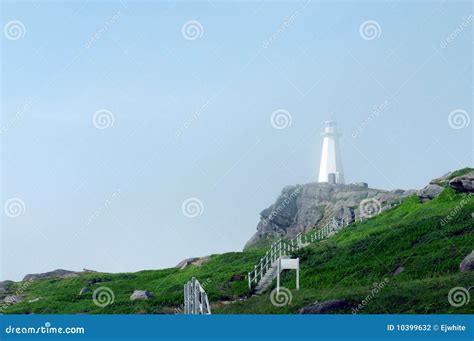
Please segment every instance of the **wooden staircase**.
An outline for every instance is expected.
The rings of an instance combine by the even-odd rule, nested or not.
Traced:
[[[350,223],[352,218],[348,216],[338,220],[333,218],[328,224],[321,228],[313,230],[307,234],[300,233],[294,238],[288,241],[280,239],[272,244],[269,251],[267,251],[264,257],[255,265],[253,270],[248,273],[248,282],[249,290],[255,289],[255,294],[262,294],[270,285],[277,275],[278,263],[281,259],[290,258],[292,253],[310,244],[324,239],[336,233]]]
[[[277,277],[278,267],[278,263],[280,259],[284,259],[289,258],[288,256],[284,255],[283,255],[273,263],[270,268],[265,274],[259,282],[255,288],[255,293],[258,295],[262,294],[271,284],[276,277]]]

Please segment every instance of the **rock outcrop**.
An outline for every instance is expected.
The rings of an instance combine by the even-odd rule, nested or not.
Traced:
[[[107,278],[103,278],[97,277],[99,278],[92,278],[92,279],[88,281],[88,285],[93,285],[99,283],[101,283],[110,281],[111,280]]]
[[[449,183],[449,185],[457,191],[462,192],[470,192],[470,193],[474,192],[474,171],[473,171],[461,176],[453,178]]]
[[[9,287],[15,282],[7,280],[5,281],[1,281],[0,284],[0,294],[7,293],[9,292]]]
[[[430,184],[435,184],[440,186],[445,187],[449,185],[449,182],[452,176],[452,172],[448,172],[442,176],[437,178],[430,181]]]
[[[27,274],[23,279],[23,281],[27,281],[39,279],[52,278],[61,278],[76,277],[80,275],[76,272],[67,270],[59,269],[56,270],[44,273],[32,274]]]
[[[0,284],[0,303],[4,301],[3,300],[11,294],[12,294],[11,287],[11,286],[15,282],[7,280],[5,281],[1,281]]]
[[[202,257],[198,257],[190,258],[184,260],[180,262],[176,265],[176,268],[183,269],[190,265],[195,266],[200,266],[206,262],[210,260],[210,256],[206,256]]]
[[[401,190],[385,191],[358,185],[344,185],[340,184],[332,185],[325,183],[311,183],[303,185],[288,186],[284,188],[275,203],[260,213],[260,221],[257,226],[257,232],[247,243],[245,248],[250,247],[260,240],[275,237],[285,237],[292,238],[300,232],[307,231],[318,225],[326,224],[333,218],[351,217],[353,221],[361,212],[361,202],[369,203],[372,213],[378,213],[388,208],[391,204],[396,203],[401,199],[414,193],[413,189],[409,191]]]
[[[299,312],[299,314],[324,314],[329,313],[334,310],[345,309],[350,307],[351,306],[350,302],[349,302],[345,300],[329,300],[323,302],[317,303],[313,305],[301,308]]]
[[[11,295],[4,298],[4,304],[9,305],[14,305],[22,302],[25,300],[26,296],[22,295]]]

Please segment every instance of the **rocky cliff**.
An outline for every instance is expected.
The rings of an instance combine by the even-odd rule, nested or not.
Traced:
[[[465,168],[454,172],[450,172],[441,177],[431,180],[429,184],[419,191],[398,189],[389,191],[368,188],[367,183],[362,183],[346,185],[338,184],[332,185],[325,183],[311,183],[303,185],[288,186],[284,188],[274,204],[260,212],[260,221],[257,226],[257,231],[244,247],[246,249],[263,240],[281,237],[293,238],[297,234],[328,223],[332,218],[340,219],[346,217],[352,222],[358,217],[369,217],[384,211],[404,198],[416,192],[422,203],[437,197],[446,187],[450,187],[459,192],[474,193],[474,170],[470,168]]]
[[[366,183],[346,185],[339,184],[333,185],[325,183],[311,183],[303,185],[288,186],[284,188],[274,204],[260,212],[260,221],[257,226],[257,231],[244,247],[248,248],[261,240],[278,237],[294,237],[297,233],[307,231],[317,226],[329,222],[333,217],[337,219],[348,216],[351,221],[358,216],[370,216],[386,209],[403,198],[413,194],[414,190],[399,190],[387,191],[368,188]]]

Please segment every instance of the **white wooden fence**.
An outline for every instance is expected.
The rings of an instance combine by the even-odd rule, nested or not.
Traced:
[[[207,315],[211,314],[211,309],[206,292],[197,279],[194,276],[191,281],[184,285],[184,314],[200,314]]]
[[[368,218],[360,214],[355,213],[355,216],[348,214],[340,219],[332,218],[330,222],[323,227],[318,229],[315,229],[306,234],[300,232],[291,240],[287,241],[280,239],[272,244],[270,249],[260,261],[255,265],[253,270],[248,273],[248,285],[249,289],[258,284],[259,281],[262,280],[268,270],[271,269],[275,261],[280,259],[283,256],[288,256],[293,252],[311,243],[322,240],[336,233],[348,225],[354,222],[360,222]],[[392,208],[401,204],[401,199],[399,203],[395,203],[387,205],[388,208]]]
[[[271,268],[275,261],[281,258],[281,256],[288,256],[294,251],[299,249],[295,243],[290,242],[280,239],[273,243],[270,249],[260,261],[254,266],[254,270],[248,273],[248,285],[250,290],[253,285],[257,285],[260,280],[262,280],[266,272]]]

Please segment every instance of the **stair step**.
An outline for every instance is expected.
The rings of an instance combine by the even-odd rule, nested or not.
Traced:
[[[280,240],[272,244],[271,253],[271,257],[278,257],[278,254],[284,253],[290,250],[297,250],[307,246],[315,242],[319,242],[337,233],[355,221],[359,221],[361,220],[348,215],[338,219],[334,218],[327,224],[323,227],[313,231],[311,235],[304,236],[301,232],[294,238],[288,242]],[[258,282],[256,286],[256,293],[259,294],[266,290],[273,280],[275,279],[277,270],[277,261],[274,261],[269,270],[265,270],[263,277]],[[262,275],[257,271],[261,269],[263,258],[262,258],[261,262],[255,265],[255,270],[248,275],[254,273],[257,278]],[[291,257],[285,255],[280,255],[279,259],[286,259]],[[265,257],[266,263],[270,260],[269,256],[270,250]],[[252,284],[249,278],[249,285],[251,288]]]

